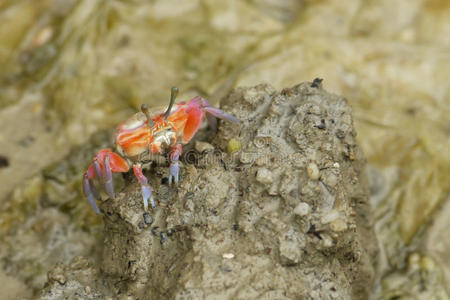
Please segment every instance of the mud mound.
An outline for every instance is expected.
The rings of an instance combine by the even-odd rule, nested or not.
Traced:
[[[179,186],[175,188],[167,185],[168,166],[153,166],[146,172],[160,205],[155,209],[145,214],[139,187],[131,176],[125,190],[120,192],[115,200],[107,200],[101,204],[105,226],[102,260],[91,266],[81,258],[67,265],[59,265],[49,272],[49,282],[41,294],[42,299],[59,299],[62,295],[90,299],[129,297],[144,299],[200,299],[204,298],[229,299],[368,299],[375,271],[377,248],[368,201],[368,190],[364,170],[364,158],[356,143],[351,111],[345,99],[328,93],[321,88],[320,80],[277,92],[268,85],[236,89],[222,101],[222,109],[235,115],[241,122],[239,126],[221,122],[217,134],[210,142],[215,150],[205,147],[203,154],[190,149],[184,153]]]

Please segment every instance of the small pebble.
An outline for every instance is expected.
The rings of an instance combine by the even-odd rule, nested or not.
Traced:
[[[195,148],[197,152],[201,153],[205,152],[212,151],[214,150],[214,146],[206,142],[198,141],[196,141],[195,144]]]
[[[150,213],[147,212],[143,214],[143,216],[145,224],[149,225],[153,223],[153,219]]]
[[[326,175],[322,175],[321,179],[326,185],[330,187],[334,187],[336,186],[338,182],[338,178],[335,174],[326,172],[328,173],[324,174]]]
[[[318,180],[320,176],[320,174],[318,166],[314,163],[309,163],[307,167],[307,173],[310,179],[314,180]]]
[[[333,241],[331,237],[327,235],[321,235],[322,239],[322,242],[324,247],[329,248],[333,246]]]
[[[234,258],[234,254],[232,253],[224,253],[222,256],[223,258],[230,259]]]
[[[347,228],[347,224],[342,218],[338,218],[330,223],[330,227],[332,231],[337,232],[341,232],[346,230]]]
[[[300,202],[296,207],[295,206],[294,213],[299,216],[305,216],[309,214],[310,212],[310,208],[309,204],[304,202]]]
[[[257,171],[256,180],[259,182],[265,184],[271,184],[273,181],[273,175],[271,171],[265,168],[261,168]]]
[[[87,285],[84,289],[85,293],[90,294],[91,292],[91,288],[88,286]]]

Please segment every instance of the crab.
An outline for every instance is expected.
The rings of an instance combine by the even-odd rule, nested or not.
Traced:
[[[174,86],[171,90],[170,104],[166,110],[150,111],[146,104],[141,105],[141,111],[135,114],[125,121],[118,125],[115,136],[117,154],[109,148],[101,150],[93,157],[93,161],[83,176],[82,182],[84,195],[95,212],[101,214],[96,201],[101,199],[94,183],[95,178],[103,187],[110,198],[115,199],[113,183],[113,173],[126,173],[133,169],[134,174],[141,186],[141,191],[145,210],[148,210],[148,200],[155,209],[155,201],[152,195],[152,190],[142,170],[142,164],[148,161],[151,155],[167,156],[169,160],[169,184],[177,184],[179,180],[179,159],[182,153],[182,144],[188,143],[199,129],[205,116],[210,126],[215,129],[217,124],[217,118],[235,123],[239,122],[234,116],[210,105],[206,99],[198,96],[187,102],[178,102],[173,110],[178,89]]]

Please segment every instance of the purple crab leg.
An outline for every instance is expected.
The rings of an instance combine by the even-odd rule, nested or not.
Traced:
[[[95,213],[100,214],[100,211],[95,200],[94,193],[93,194],[92,189],[93,185],[90,184],[90,180],[87,175],[88,174],[84,174],[83,181],[83,190],[85,195],[88,200],[89,203],[95,212]]]
[[[180,144],[178,144],[174,149],[170,155],[169,178],[169,184],[172,184],[172,180],[176,185],[178,183],[179,179],[179,165],[178,163],[180,155],[181,155],[182,149]]]
[[[151,204],[154,209],[155,207],[155,203],[152,194],[152,190],[149,184],[147,179],[143,173],[140,165],[136,164],[134,165],[133,166],[133,170],[136,177],[141,185],[144,205],[144,208],[147,212],[148,208],[148,199],[150,199]]]
[[[107,154],[104,159],[104,175],[103,173],[104,178],[104,182],[106,191],[110,197],[110,198],[114,199],[115,198],[113,185],[112,172],[110,164],[110,158]]]
[[[93,166],[95,175],[100,182],[104,181],[103,180],[103,177],[100,165],[96,157],[93,162]]]
[[[169,180],[169,184],[172,184],[172,178],[174,182],[176,184],[178,184],[179,178],[179,167],[178,162],[172,162],[170,166],[169,167],[169,173],[170,171]]]
[[[93,179],[88,177],[89,186],[93,195],[94,195],[95,199],[100,200],[101,200],[101,197],[99,193],[95,187]]]
[[[204,107],[204,111],[213,116],[217,118],[218,118],[235,123],[236,123],[240,122],[233,116],[217,108],[216,108],[208,106],[206,107]]]

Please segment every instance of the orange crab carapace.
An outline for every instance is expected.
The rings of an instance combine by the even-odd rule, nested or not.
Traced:
[[[181,145],[189,142],[198,130],[205,116],[211,127],[216,128],[217,118],[233,122],[239,122],[235,117],[211,106],[204,98],[196,97],[187,102],[180,102],[172,109],[178,90],[175,86],[171,92],[170,105],[164,113],[152,113],[144,103],[141,108],[141,112],[135,114],[117,127],[115,138],[116,147],[119,154],[114,153],[111,149],[103,149],[95,155],[91,164],[83,177],[83,191],[94,211],[100,213],[95,199],[101,199],[94,185],[94,177],[104,185],[106,191],[111,198],[115,198],[112,178],[112,174],[118,172],[128,172],[131,165],[135,175],[141,185],[144,207],[146,211],[148,207],[148,200],[150,200],[152,207],[156,207],[147,178],[143,175],[141,163],[148,160],[149,154],[168,155],[169,161],[169,184],[178,182],[178,176],[179,170],[178,161],[182,151]]]

